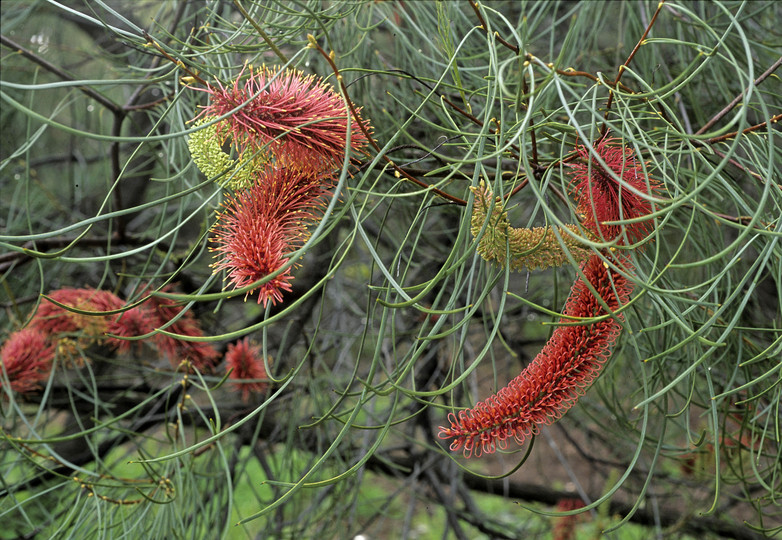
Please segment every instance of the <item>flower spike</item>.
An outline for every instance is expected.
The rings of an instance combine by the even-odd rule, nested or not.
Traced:
[[[225,355],[226,369],[229,373],[229,378],[233,381],[234,387],[241,392],[243,402],[247,402],[251,393],[263,393],[269,384],[261,381],[250,381],[254,379],[264,379],[268,378],[260,346],[245,338],[234,344],[229,344]],[[268,358],[268,363],[271,364],[271,358]]]
[[[249,66],[249,77],[241,84],[241,72],[232,85],[224,86],[219,83],[204,90],[210,94],[211,100],[202,113],[206,117],[218,117],[240,108],[218,125],[218,138],[230,137],[242,157],[246,151],[265,151],[276,160],[278,165],[320,172],[340,166],[346,152],[348,125],[351,131],[350,149],[355,153],[363,153],[367,140],[357,121],[351,117],[342,97],[328,83],[294,69],[281,70],[264,66],[258,69]],[[368,122],[361,120],[364,127],[368,129]]]
[[[607,170],[584,145],[576,148],[580,161],[570,165],[574,172],[570,190],[577,199],[577,210],[583,217],[583,226],[602,241],[612,241],[616,239],[618,245],[626,245],[624,230],[630,243],[638,243],[650,233],[650,220],[623,224],[606,224],[650,215],[652,210],[650,200],[630,190],[628,186],[641,193],[654,194],[659,188],[658,183],[645,175],[642,165],[636,158],[633,148],[617,146],[613,138],[603,138],[594,145],[594,151],[611,171]]]
[[[199,170],[208,178],[215,178],[235,191],[251,187],[255,180],[258,169],[262,169],[266,162],[264,153],[259,153],[249,161],[241,159],[235,160],[221,148],[226,140],[218,134],[219,122],[193,132],[188,138],[187,144],[194,161]],[[195,122],[194,126],[199,127],[212,121],[213,117],[205,117]]]
[[[504,388],[472,409],[449,415],[450,426],[440,427],[439,438],[452,441],[449,448],[453,451],[461,449],[466,457],[494,453],[497,448],[505,449],[509,438],[521,445],[529,435],[537,433],[539,426],[553,423],[571,408],[598,375],[609,356],[613,345],[621,332],[623,316],[614,312],[628,301],[633,286],[625,277],[614,271],[599,256],[593,255],[582,267],[583,274],[598,294],[609,310],[594,296],[582,278],[577,279],[572,288],[560,322],[569,326],[558,326],[544,348],[524,370]],[[593,322],[581,320],[585,318],[598,318],[606,315],[612,316]]]
[[[37,390],[40,386],[40,382],[48,377],[51,370],[51,363],[54,356],[54,346],[47,340],[47,336],[39,330],[28,327],[10,335],[0,351],[0,361],[8,378],[11,390],[23,394]],[[0,389],[4,384],[5,377],[0,377]]]
[[[218,245],[211,250],[217,253],[217,261],[212,264],[214,273],[226,269],[228,280],[238,289],[261,279],[279,270],[289,261],[285,254],[299,249],[307,239],[307,224],[318,219],[333,185],[333,178],[302,171],[270,166],[251,188],[228,198],[224,210],[213,227],[213,241]],[[270,301],[274,304],[281,301],[283,292],[291,290],[292,275],[290,267],[258,288],[258,302],[265,306]]]

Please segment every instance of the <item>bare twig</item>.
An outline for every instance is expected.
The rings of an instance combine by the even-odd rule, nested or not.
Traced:
[[[698,135],[703,133],[710,128],[732,110],[739,103],[744,99],[747,89],[745,89],[740,93],[724,108],[720,111],[697,131],[696,130],[695,135]],[[754,81],[754,86],[757,86],[782,65],[782,56]]]
[[[656,10],[640,39],[639,40],[624,63],[620,66],[616,77],[614,81],[614,87],[618,84],[626,68],[629,64],[646,39],[654,24],[664,4],[665,0],[660,0]],[[605,115],[607,115],[613,102],[614,93],[611,89],[606,105]]]
[[[782,118],[782,114],[773,115],[769,120],[747,128],[741,131],[740,133],[745,134],[755,131],[767,126],[767,125],[776,123]],[[709,144],[714,144],[734,137],[739,134],[739,130],[709,139],[706,142]]]
[[[488,34],[489,32],[488,27],[485,21],[480,12],[479,8],[474,0],[469,0],[470,5],[475,13],[479,21],[481,26]],[[494,35],[497,40],[503,45],[518,55],[520,51],[519,47],[512,44],[507,41],[500,36],[499,33],[495,32]]]
[[[28,49],[23,47],[4,35],[0,35],[0,43],[11,49],[15,50],[28,59],[41,66],[48,71],[56,75],[63,80],[70,81],[76,81],[76,79],[58,67],[54,65]],[[117,104],[90,87],[86,86],[77,86],[78,89],[85,94],[116,114],[122,113],[122,108]]]
[[[338,83],[345,97],[351,113],[357,124],[373,148],[380,153],[381,149],[372,137],[364,124],[362,123],[353,103],[349,96],[346,86],[337,66],[334,61],[333,56],[329,54],[320,46],[312,35],[308,35],[309,42],[311,47],[319,51],[329,64],[335,75]],[[397,175],[406,179],[425,189],[429,189],[439,196],[453,203],[466,206],[466,201],[433,187],[413,176],[399,166],[385,154],[381,155],[394,169]],[[465,110],[464,114],[468,114]]]

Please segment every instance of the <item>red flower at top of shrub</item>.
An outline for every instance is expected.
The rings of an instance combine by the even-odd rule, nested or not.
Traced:
[[[217,126],[220,139],[231,137],[240,154],[246,151],[266,150],[277,159],[276,164],[321,172],[341,165],[347,146],[347,131],[350,124],[351,136],[350,147],[354,153],[361,153],[368,141],[341,96],[333,87],[320,79],[293,69],[262,68],[254,69],[250,66],[248,77],[240,83],[244,69],[232,84],[225,86],[219,83],[204,90],[210,94],[210,102],[201,115],[212,117],[222,116],[243,105]],[[361,121],[368,130],[367,121]]]
[[[606,223],[642,217],[651,213],[652,209],[649,199],[641,194],[653,194],[658,188],[658,184],[644,174],[642,165],[636,158],[633,148],[616,145],[616,139],[603,138],[594,145],[594,153],[590,153],[589,149],[582,145],[575,148],[580,160],[572,164],[573,178],[571,185],[572,194],[577,198],[577,210],[583,217],[583,226],[602,240],[609,241],[616,239],[619,246],[627,244],[622,233],[625,229],[629,243],[635,243],[643,239],[649,232],[650,220],[639,221],[622,225]],[[604,162],[607,168],[597,160],[597,156]]]

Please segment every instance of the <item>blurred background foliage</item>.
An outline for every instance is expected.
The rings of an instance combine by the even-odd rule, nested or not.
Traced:
[[[39,393],[19,397],[3,387],[0,450],[0,538],[587,538],[604,534],[610,538],[757,538],[779,534],[782,526],[782,384],[782,208],[779,75],[782,9],[775,1],[650,2],[203,1],[2,1],[0,198],[1,339],[27,324],[43,294],[65,286],[109,289],[131,303],[165,293],[192,312],[218,350],[248,335],[273,359],[270,390],[247,403],[223,380],[224,369],[188,374],[147,352],[119,356],[99,347],[88,349],[82,366],[59,362]],[[559,423],[541,430],[526,460],[527,446],[472,461],[450,453],[435,434],[448,413],[486,398],[517,375],[548,339],[576,274],[575,266],[513,274],[479,259],[470,230],[471,187],[483,179],[504,197],[514,226],[578,223],[570,193],[567,159],[576,145],[608,131],[638,153],[650,177],[661,183],[652,243],[632,253],[635,289],[620,343],[597,383]],[[308,42],[308,33],[332,56],[352,99],[371,123],[379,147],[340,182],[337,203],[300,253],[292,292],[268,310],[223,287],[222,276],[211,273],[208,233],[225,193],[191,162],[185,139],[206,97],[192,76],[229,83],[246,64],[295,67],[335,83],[333,68]],[[423,187],[396,176],[383,155],[423,183]],[[566,508],[577,508],[578,517],[562,517]],[[467,203],[449,202],[434,189]]]

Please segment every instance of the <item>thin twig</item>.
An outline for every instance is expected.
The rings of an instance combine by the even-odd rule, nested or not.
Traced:
[[[288,63],[288,58],[276,45],[273,41],[244,8],[241,4],[239,0],[233,0],[234,5],[258,33],[261,37],[283,63]]]
[[[469,0],[470,5],[474,11],[480,23],[480,25],[488,35],[489,31],[486,23],[480,12],[479,8],[474,0]],[[493,36],[503,45],[518,55],[520,52],[520,48],[510,43],[501,37],[496,31]]]
[[[76,79],[70,75],[33,52],[23,47],[4,35],[0,35],[0,43],[10,48],[15,50],[25,57],[66,81],[76,81]],[[76,88],[102,105],[116,114],[122,112],[122,108],[117,104],[112,101],[90,87],[86,86],[77,86]]]
[[[776,123],[782,118],[782,114],[773,115],[769,120],[747,128],[741,131],[740,133],[745,134],[755,131],[764,127],[770,124]],[[709,139],[706,142],[709,144],[713,144],[735,137],[740,132],[734,131],[720,136]]]
[[[160,44],[156,41],[145,31],[142,32],[149,45],[157,49],[159,53],[166,57],[171,62],[188,73],[189,76],[206,86],[207,82],[196,73],[191,70],[180,60],[175,59],[162,48]]]
[[[744,89],[724,108],[698,130],[694,135],[700,135],[710,128],[732,110],[739,103],[744,99],[747,89]],[[778,60],[754,81],[754,86],[758,85],[782,65],[782,55]]]
[[[360,129],[374,149],[381,154],[381,149],[375,141],[361,120],[349,95],[342,76],[334,61],[333,56],[329,54],[320,46],[312,35],[308,35],[310,47],[319,51],[329,64],[333,71],[349,107],[352,115]],[[425,189],[429,189],[439,196],[459,205],[466,206],[466,201],[431,186],[411,175],[399,166],[385,154],[383,152],[382,156],[394,169],[397,175],[406,179]]]
[[[660,0],[656,10],[643,34],[626,60],[619,68],[617,75],[614,81],[614,87],[618,84],[626,68],[632,60],[639,49],[646,39],[654,24],[664,4],[665,0]],[[613,101],[614,93],[611,89],[606,105],[605,115],[607,116]]]

